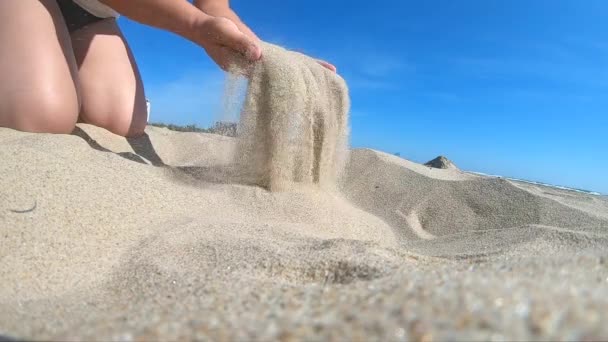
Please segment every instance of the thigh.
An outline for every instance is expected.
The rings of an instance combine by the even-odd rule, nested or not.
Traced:
[[[0,95],[0,126],[35,132],[68,133],[75,124],[79,109],[77,69],[68,31],[60,11],[55,0],[0,0]]]
[[[146,124],[146,104],[142,81],[135,61],[131,51],[115,20],[113,18],[94,23],[71,33],[73,47],[78,67],[82,98],[82,107],[80,116],[82,121],[106,128],[114,133],[125,136],[134,136],[142,134]]]

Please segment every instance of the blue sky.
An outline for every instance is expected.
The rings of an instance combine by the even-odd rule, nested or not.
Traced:
[[[351,146],[369,147],[392,153],[398,152],[406,159],[423,162],[444,154],[463,169],[564,185],[608,193],[608,1],[600,0],[433,0],[417,1],[395,0],[361,1],[232,0],[232,7],[261,38],[333,62],[349,84],[351,96]],[[151,121],[207,126],[219,117],[224,76],[200,48],[174,35],[137,24],[122,17],[119,22],[136,56],[152,106]]]

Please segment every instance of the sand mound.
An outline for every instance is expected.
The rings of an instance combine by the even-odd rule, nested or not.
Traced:
[[[458,169],[456,165],[451,161],[447,158],[443,156],[439,156],[423,165],[431,167],[433,168],[444,169]]]
[[[346,196],[358,206],[379,217],[394,227],[399,227],[398,236],[404,236],[407,240],[485,230],[503,229],[534,224],[580,229],[605,226],[605,220],[599,216],[591,215],[580,208],[568,207],[521,189],[502,179],[485,177],[473,177],[462,174],[461,179],[443,180],[429,177],[439,171],[453,174],[455,170],[436,170],[422,169],[420,173],[405,169],[394,160],[383,159],[383,153],[367,150],[356,150],[352,154],[349,166],[346,171],[343,189]]]
[[[273,191],[289,189],[293,183],[311,184],[316,183],[325,188],[332,188],[346,160],[347,124],[349,105],[348,90],[344,81],[336,74],[319,65],[315,60],[302,54],[264,43],[263,48],[263,59],[255,65],[249,85],[239,126],[239,136],[237,152],[237,160],[244,171],[252,177],[254,183],[268,188]]]

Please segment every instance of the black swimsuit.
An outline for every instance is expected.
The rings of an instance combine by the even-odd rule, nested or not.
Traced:
[[[57,0],[60,9],[68,28],[70,33],[93,23],[100,21],[104,19],[93,15],[75,3],[71,0]]]

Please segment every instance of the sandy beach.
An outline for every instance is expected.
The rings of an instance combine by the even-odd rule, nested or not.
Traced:
[[[74,135],[28,134],[0,127],[0,278],[0,336],[16,339],[74,340],[175,340],[179,339],[254,340],[401,340],[608,339],[608,199],[602,197],[470,174],[456,169],[436,169],[370,149],[352,150],[336,192],[307,187],[276,193],[242,181],[231,162],[236,139],[212,134],[176,132],[149,126],[145,137],[129,140],[81,123]]]

